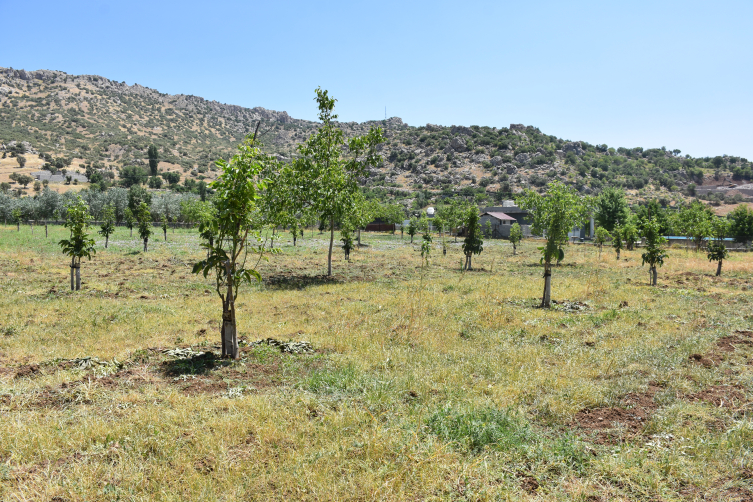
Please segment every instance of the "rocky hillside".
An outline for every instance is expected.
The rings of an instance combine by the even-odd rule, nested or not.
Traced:
[[[260,121],[266,148],[286,160],[295,155],[296,148],[317,126],[315,122],[294,119],[285,112],[228,105],[189,95],[167,95],[137,84],[131,86],[95,75],[72,75],[50,70],[29,71],[0,68],[0,147],[8,152],[25,140],[29,149],[73,167],[91,165],[117,180],[122,167],[147,164],[147,149],[152,143],[158,147],[161,171],[179,173],[181,182],[214,178],[214,159],[230,155],[236,145]],[[554,178],[573,184],[584,193],[594,193],[606,186],[624,187],[633,199],[660,197],[669,202],[694,195],[701,185],[724,188],[699,191],[718,202],[744,199],[749,195],[734,189],[751,178],[751,162],[737,157],[693,158],[666,149],[618,148],[566,140],[542,133],[538,128],[516,124],[501,128],[427,125],[420,127],[407,126],[398,117],[384,121],[341,124],[347,135],[363,133],[374,124],[384,127],[388,141],[382,147],[384,162],[362,181],[374,194],[415,195],[424,199],[459,193],[476,198],[480,202],[504,199],[525,187],[541,187]]]

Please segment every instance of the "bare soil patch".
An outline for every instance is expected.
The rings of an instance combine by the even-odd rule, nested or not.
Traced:
[[[652,414],[658,407],[653,398],[660,387],[651,384],[647,392],[638,394],[634,393],[629,394],[624,397],[620,406],[580,410],[576,415],[573,424],[585,432],[591,434],[597,444],[615,444],[629,440],[641,434]]]
[[[739,387],[726,385],[717,385],[706,388],[702,391],[688,396],[688,399],[692,401],[701,401],[709,403],[719,408],[736,409],[745,403],[745,396]]]
[[[35,364],[27,364],[29,365],[24,365],[20,367],[16,370],[15,377],[16,379],[23,378],[30,378],[41,375],[41,371],[39,365]]]

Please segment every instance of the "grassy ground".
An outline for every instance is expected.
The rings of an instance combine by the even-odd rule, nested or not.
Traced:
[[[622,260],[589,246],[569,246],[564,263],[553,271],[553,310],[534,309],[543,286],[535,241],[525,242],[516,257],[507,242],[488,241],[472,272],[460,273],[460,244],[450,243],[446,257],[435,248],[430,268],[421,270],[418,250],[396,236],[369,234],[347,264],[337,248],[332,279],[326,278],[326,236],[308,232],[294,249],[286,236],[280,244],[284,252],[258,264],[266,282],[243,291],[238,304],[239,331],[245,342],[268,338],[311,342],[315,353],[287,354],[270,345],[244,346],[240,362],[215,360],[221,305],[210,280],[190,274],[191,264],[201,255],[195,231],[168,233],[167,243],[155,235],[146,254],[122,227],[82,270],[82,292],[69,292],[67,262],[55,244],[66,232],[56,226],[46,239],[43,227],[0,227],[0,497],[4,500],[702,500],[751,500],[753,496],[753,410],[752,255],[733,253],[720,279],[702,254],[673,249],[654,289],[638,252],[623,252]]]

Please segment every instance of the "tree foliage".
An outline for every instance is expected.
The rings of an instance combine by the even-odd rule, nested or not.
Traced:
[[[279,171],[278,177],[270,181],[285,187],[289,203],[286,210],[289,214],[310,212],[317,215],[326,222],[330,232],[330,243],[328,257],[328,275],[332,275],[331,262],[335,223],[344,220],[359,211],[365,201],[358,184],[358,178],[366,175],[368,167],[375,166],[382,160],[377,151],[377,145],[385,140],[380,128],[374,127],[364,136],[353,137],[346,141],[342,130],[336,127],[334,109],[336,100],[328,95],[328,91],[316,88],[316,97],[321,125],[298,149],[299,157]]]
[[[235,304],[241,284],[261,281],[261,275],[253,268],[245,266],[250,253],[261,252],[261,247],[248,245],[250,240],[259,241],[259,214],[258,199],[266,184],[260,177],[262,172],[269,172],[270,164],[275,162],[272,157],[262,152],[254,134],[246,138],[230,161],[218,160],[216,164],[222,174],[210,186],[216,191],[214,196],[215,216],[201,224],[200,230],[204,241],[202,245],[207,251],[207,257],[194,265],[193,273],[214,274],[216,290],[223,304],[223,320],[221,332],[223,357],[239,358],[235,312]]]
[[[530,211],[533,222],[532,231],[535,235],[543,235],[546,239],[545,246],[539,248],[542,254],[541,261],[544,265],[545,288],[541,306],[550,308],[550,282],[552,262],[564,259],[564,246],[568,240],[568,234],[575,226],[583,223],[588,217],[592,204],[592,200],[581,197],[574,188],[568,186],[557,180],[548,184],[546,195],[541,195],[530,189],[524,191],[523,195],[516,200],[518,206]]]
[[[71,256],[71,290],[80,290],[80,266],[81,258],[85,257],[90,260],[92,255],[96,253],[94,246],[95,242],[88,234],[89,225],[92,218],[89,212],[88,207],[81,197],[77,196],[75,200],[67,207],[66,216],[66,220],[64,226],[70,230],[70,238],[58,241],[64,255]],[[74,286],[74,270],[76,278]]]
[[[479,217],[478,210],[474,207],[469,207],[466,211],[465,219],[464,223],[466,235],[462,247],[466,260],[464,266],[464,270],[472,270],[472,255],[479,255],[483,250],[483,241],[481,237],[481,228],[479,222]]]
[[[100,226],[99,234],[105,237],[105,248],[108,248],[109,236],[113,234],[115,229],[115,209],[114,205],[110,204],[105,207],[103,214],[102,222]]]
[[[594,218],[600,227],[604,228],[611,233],[615,227],[622,225],[626,222],[629,214],[627,203],[624,192],[622,190],[607,186],[595,200],[595,213]]]

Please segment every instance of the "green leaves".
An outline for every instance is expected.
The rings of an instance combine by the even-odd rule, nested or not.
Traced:
[[[80,195],[77,195],[75,200],[66,208],[66,221],[64,226],[70,230],[71,234],[69,239],[64,239],[58,242],[64,255],[72,257],[74,261],[79,261],[83,257],[90,259],[96,252],[94,247],[95,241],[89,237],[87,231],[92,218],[89,212],[88,207]]]
[[[530,211],[533,221],[532,230],[535,235],[544,235],[547,240],[546,246],[540,249],[543,255],[543,262],[548,266],[554,260],[561,261],[564,257],[563,245],[567,242],[569,232],[577,225],[583,224],[587,219],[593,204],[592,199],[582,197],[572,188],[558,181],[547,184],[547,191],[545,195],[541,195],[530,189],[525,191],[522,197],[516,200],[519,207]]]
[[[642,265],[648,264],[653,269],[657,265],[662,266],[664,261],[668,256],[665,251],[664,246],[667,240],[660,234],[661,226],[659,221],[652,219],[642,223],[643,233],[645,240],[646,251],[642,255]]]
[[[192,273],[201,273],[206,277],[214,271],[218,292],[224,301],[224,289],[228,284],[232,285],[234,297],[237,297],[238,287],[242,284],[261,280],[261,276],[256,270],[244,267],[249,253],[263,252],[261,248],[249,245],[249,240],[254,239],[259,242],[258,228],[261,217],[258,206],[261,191],[268,186],[261,173],[273,171],[277,161],[261,151],[253,136],[248,136],[238,147],[238,151],[229,162],[220,158],[216,163],[222,174],[210,185],[215,191],[213,211],[206,208],[196,213],[200,221],[199,234],[203,241],[202,245],[207,251],[207,258],[194,264]]]

